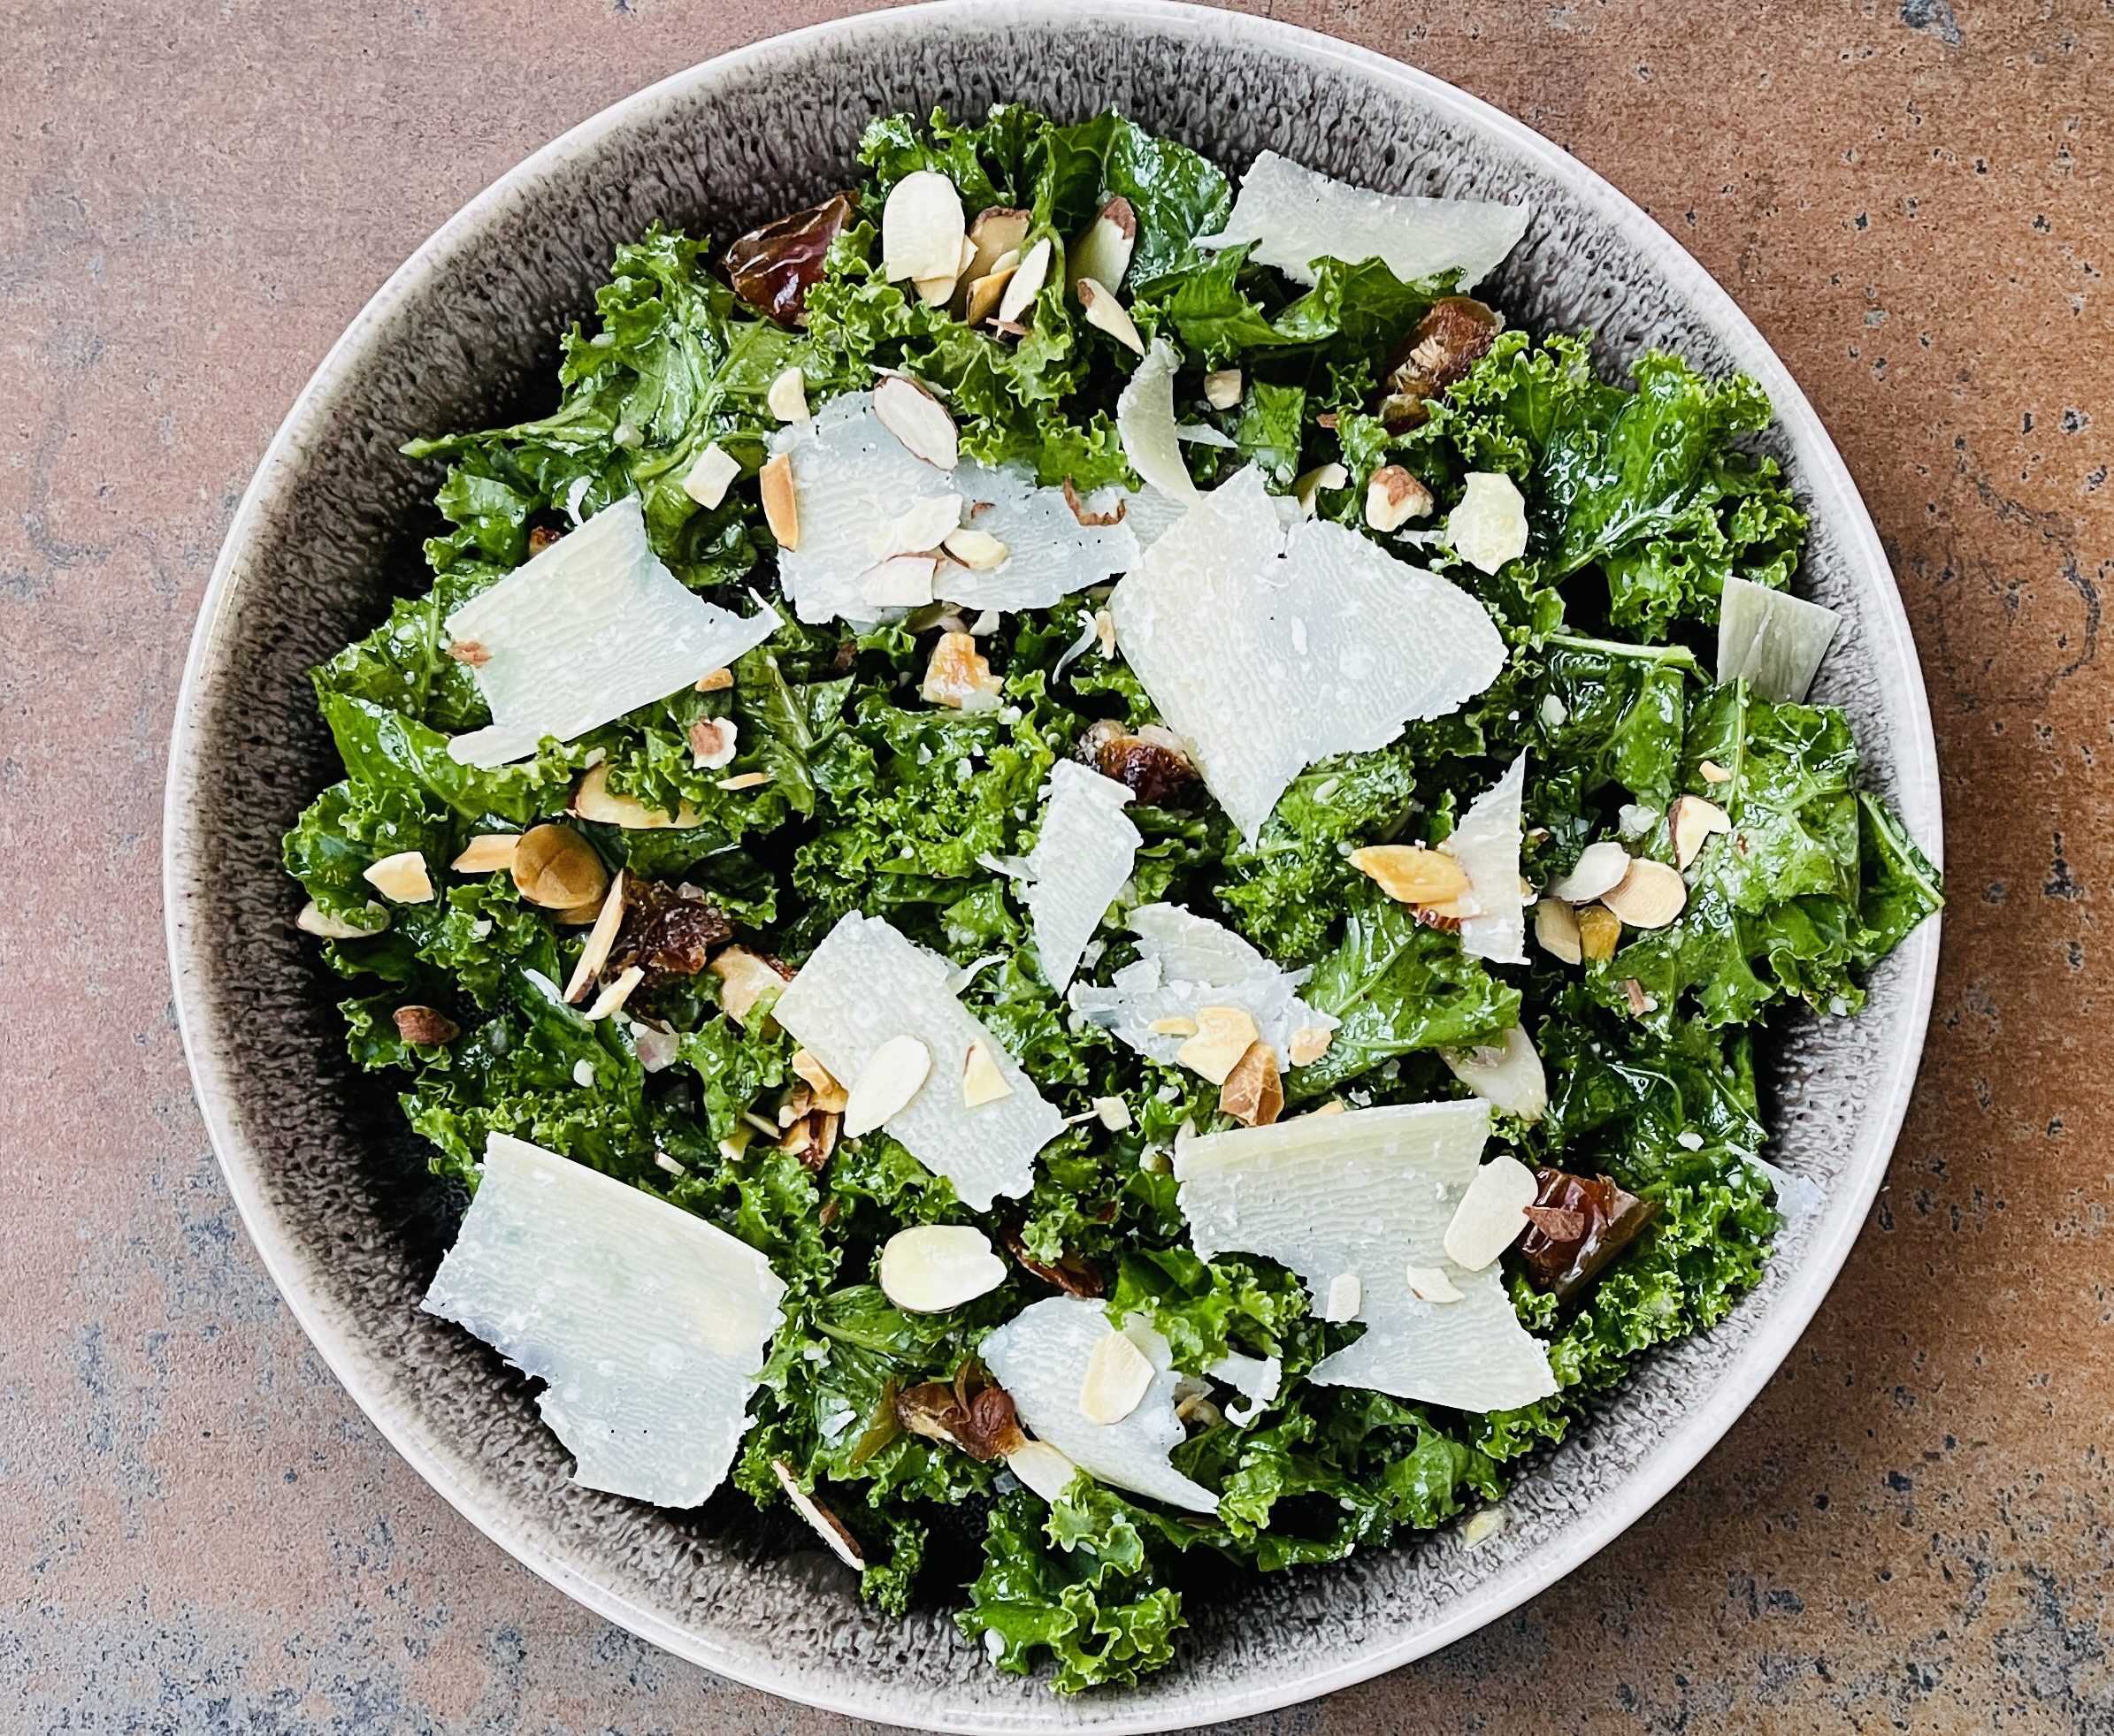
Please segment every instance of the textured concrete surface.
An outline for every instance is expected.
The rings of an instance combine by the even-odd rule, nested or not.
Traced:
[[[1506,1621],[1422,1665],[1265,1723],[1287,1731],[2114,1730],[2114,1485],[2105,1441],[2113,1378],[2107,971],[2095,916],[2114,867],[2104,775],[2114,690],[2100,661],[2101,597],[2114,572],[2108,249],[2114,245],[2114,13],[2082,0],[2003,9],[1956,0],[1698,5],[1277,0],[1271,11],[1401,57],[1485,96],[1577,153],[1658,215],[1743,302],[1809,390],[1873,508],[1922,646],[1947,775],[1953,909],[1920,1095],[1866,1235],[1813,1328],[1750,1415],[1683,1487],[1601,1558]],[[849,1728],[707,1677],[593,1619],[487,1545],[394,1458],[320,1366],[244,1242],[190,1101],[161,965],[157,817],[168,711],[198,597],[241,486],[292,395],[367,294],[451,210],[540,141],[647,80],[769,31],[829,15],[827,0],[323,5],[0,4],[0,1729],[26,1731],[806,1732]]]

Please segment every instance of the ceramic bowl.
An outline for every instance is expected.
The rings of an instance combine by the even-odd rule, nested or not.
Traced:
[[[715,59],[623,101],[546,148],[476,198],[390,279],[325,360],[278,433],[241,506],[205,600],[186,674],[170,761],[165,868],[172,972],[199,1101],[247,1227],[294,1312],[353,1397],[423,1477],[505,1549],[601,1616],[715,1671],[796,1700],[883,1721],[954,1731],[1154,1730],[1269,1710],[1406,1663],[1483,1625],[1584,1562],[1682,1477],[1747,1406],[1812,1317],[1868,1212],[1907,1102],[1931,998],[1938,924],[1927,922],[1878,974],[1861,1018],[1796,1029],[1772,1062],[1780,1163],[1818,1185],[1823,1204],[1786,1231],[1764,1284],[1719,1329],[1658,1354],[1514,1487],[1505,1531],[1473,1549],[1447,1533],[1324,1569],[1274,1575],[1199,1603],[1174,1665],[1136,1689],[1059,1701],[1042,1682],[998,1675],[938,1610],[899,1623],[862,1607],[834,1564],[726,1495],[695,1514],[669,1513],[573,1487],[566,1452],[538,1421],[526,1382],[483,1346],[417,1307],[460,1207],[427,1176],[390,1095],[348,1069],[333,984],[290,922],[299,896],[279,869],[279,835],[336,770],[305,671],[383,616],[393,593],[418,585],[436,473],[397,455],[415,433],[482,425],[551,401],[558,335],[590,305],[614,247],[658,220],[725,236],[842,185],[864,121],[877,112],[1017,100],[1072,119],[1113,105],[1240,170],[1263,148],[1383,189],[1528,200],[1536,211],[1525,241],[1486,292],[1530,329],[1594,327],[1605,368],[1656,344],[1761,379],[1778,409],[1769,440],[1813,521],[1802,585],[1845,617],[1819,694],[1851,715],[1871,776],[1934,854],[1941,826],[1934,748],[1913,644],[1880,544],[1837,453],[1794,381],[1730,299],[1637,207],[1528,128],[1431,77],[1370,53],[1263,19],[1160,4],[977,1],[885,12],[808,29]]]

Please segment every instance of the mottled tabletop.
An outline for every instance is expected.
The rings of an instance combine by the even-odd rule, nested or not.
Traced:
[[[1920,645],[1946,777],[1951,905],[1928,1053],[1887,1190],[1820,1316],[1751,1411],[1682,1487],[1589,1565],[1480,1635],[1399,1673],[1252,1726],[1319,1732],[1504,1730],[2114,1731],[2114,1545],[2111,1007],[2095,919],[2114,868],[2106,779],[2114,687],[2099,659],[2103,593],[2114,575],[2114,355],[2105,273],[2114,264],[2114,12],[2101,0],[1777,0],[1736,4],[1277,0],[1268,11],[1416,64],[1498,104],[1574,153],[1650,210],[1734,294],[1806,387],[1873,509]],[[448,213],[540,143],[634,88],[731,46],[842,10],[825,0],[375,0],[366,4],[5,0],[0,18],[0,1730],[812,1733],[851,1727],[709,1677],[592,1617],[491,1546],[394,1457],[305,1342],[244,1237],[195,1110],[171,1011],[161,938],[158,815],[172,702],[202,589],[243,486],[297,389],[371,290]]]

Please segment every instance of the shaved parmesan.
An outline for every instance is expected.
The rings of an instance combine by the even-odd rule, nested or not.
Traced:
[[[691,593],[655,554],[648,541],[639,500],[627,495],[456,610],[445,627],[454,642],[478,644],[486,654],[470,671],[494,720],[492,725],[453,738],[448,752],[456,761],[491,768],[532,754],[545,737],[567,741],[693,683],[767,639],[783,621],[767,604],[747,620]]]
[[[1830,608],[1740,578],[1727,577],[1721,597],[1716,677],[1720,683],[1744,678],[1756,696],[1772,702],[1803,703],[1841,622],[1839,616]]]
[[[1557,1390],[1545,1348],[1517,1320],[1497,1266],[1471,1273],[1447,1258],[1444,1235],[1475,1172],[1490,1127],[1490,1108],[1480,1100],[1390,1105],[1204,1136],[1177,1152],[1174,1164],[1195,1250],[1205,1258],[1236,1250],[1277,1258],[1301,1277],[1318,1309],[1346,1273],[1358,1279],[1363,1336],[1316,1365],[1308,1378],[1321,1384],[1368,1388],[1406,1399],[1482,1413],[1526,1404]],[[1412,1266],[1441,1272],[1460,1293],[1460,1301],[1443,1304],[1420,1299],[1408,1277]]]
[[[773,436],[772,451],[788,456],[800,529],[798,549],[780,549],[780,581],[800,621],[872,623],[888,605],[869,596],[860,579],[875,563],[875,542],[899,542],[907,520],[936,545],[947,532],[948,501],[966,502],[971,528],[1003,547],[1003,556],[986,568],[943,559],[932,581],[932,595],[969,608],[1013,611],[1051,607],[1068,593],[1107,580],[1134,563],[1139,547],[1127,515],[1108,526],[1081,525],[1060,487],[1041,487],[1025,466],[990,467],[965,456],[944,471],[914,455],[874,413],[872,394],[862,393],[835,398],[808,421],[783,428]],[[1112,488],[1089,498],[1091,509],[1113,513],[1134,497]]]
[[[1074,1008],[1146,1057],[1168,1066],[1178,1065],[1180,1052],[1199,1029],[1205,1009],[1237,1009],[1252,1017],[1260,1039],[1282,1057],[1288,1053],[1295,1030],[1332,1030],[1338,1021],[1311,1007],[1297,995],[1309,971],[1285,972],[1234,931],[1179,906],[1162,903],[1140,907],[1131,913],[1130,926],[1137,939],[1138,960],[1114,973],[1107,988],[1081,983],[1070,991]]]
[[[1532,211],[1528,206],[1498,203],[1386,195],[1351,186],[1265,150],[1244,177],[1226,227],[1220,233],[1198,239],[1206,249],[1255,242],[1251,257],[1305,285],[1316,282],[1312,262],[1327,257],[1353,264],[1377,257],[1405,282],[1459,271],[1459,290],[1470,291],[1507,256],[1523,234]]]
[[[1399,562],[1360,533],[1327,521],[1286,523],[1252,466],[1200,501],[1149,547],[1113,593],[1110,607],[1126,656],[1167,723],[1190,747],[1206,784],[1252,843],[1285,788],[1305,766],[1337,753],[1380,747],[1397,738],[1408,720],[1443,716],[1486,687],[1505,664],[1505,644],[1480,601],[1443,579]]]
[[[980,1357],[1013,1401],[1020,1421],[1037,1439],[1056,1448],[1079,1469],[1105,1483],[1194,1511],[1214,1512],[1217,1496],[1173,1468],[1168,1456],[1186,1436],[1176,1412],[1176,1375],[1166,1340],[1140,1317],[1132,1316],[1122,1330],[1153,1368],[1152,1376],[1137,1403],[1115,1423],[1090,1422],[1079,1404],[1095,1350],[1111,1332],[1102,1304],[1080,1297],[1054,1296],[1032,1304],[984,1338]]]
[[[1529,536],[1523,496],[1511,478],[1502,473],[1476,471],[1466,476],[1463,493],[1446,520],[1443,539],[1460,558],[1485,574],[1493,574],[1525,552]]]
[[[1441,845],[1469,876],[1469,894],[1457,904],[1474,906],[1461,922],[1460,938],[1464,950],[1472,956],[1503,963],[1526,963],[1524,909],[1520,871],[1525,753],[1520,753],[1497,783],[1475,799],[1453,833]]]
[[[1062,1119],[1003,1046],[955,998],[946,961],[908,940],[886,921],[852,913],[841,919],[778,997],[771,1013],[838,1080],[861,1080],[872,1059],[890,1042],[913,1038],[929,1052],[932,1074],[949,1086],[918,1090],[884,1120],[886,1130],[927,1168],[951,1180],[961,1199],[976,1212],[988,1211],[995,1196],[1021,1197],[1031,1187],[1034,1155],[1062,1129]],[[982,1044],[1010,1090],[1004,1096],[971,1107],[951,1082],[962,1077],[972,1046]]]
[[[1257,1358],[1230,1352],[1206,1370],[1211,1378],[1234,1388],[1248,1402],[1243,1406],[1229,1407],[1225,1414],[1237,1426],[1245,1426],[1277,1400],[1283,1381],[1283,1364],[1279,1357]]]
[[[1130,874],[1142,835],[1122,810],[1134,793],[1126,786],[1068,760],[1053,764],[1038,839],[1026,863],[1031,883],[1022,895],[1032,919],[1037,949],[1045,979],[1061,994],[1068,985],[1083,952]]]
[[[722,1481],[748,1422],[747,1408],[780,1315],[784,1288],[762,1254],[709,1222],[557,1154],[502,1134],[488,1136],[480,1182],[455,1244],[442,1261],[422,1306],[486,1339],[520,1368],[547,1383],[537,1403],[544,1420],[576,1457],[575,1480],[584,1486],[673,1508],[694,1508]]]
[[[1182,455],[1174,403],[1174,379],[1180,358],[1164,340],[1157,340],[1119,394],[1115,420],[1128,463],[1146,483],[1173,501],[1187,504],[1199,496]]]

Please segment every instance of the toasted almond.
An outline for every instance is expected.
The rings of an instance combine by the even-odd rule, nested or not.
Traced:
[[[1640,1018],[1653,1009],[1655,1003],[1643,989],[1640,982],[1634,976],[1623,980],[1622,986],[1630,1013]]]
[[[827,1113],[842,1114],[847,1105],[847,1090],[811,1052],[802,1047],[795,1050],[790,1064],[796,1075],[807,1082],[811,1092],[813,1107]]]
[[[450,865],[452,871],[463,875],[479,875],[511,868],[520,834],[503,832],[478,835],[471,838]]]
[[[991,206],[979,212],[969,227],[966,239],[972,244],[969,262],[962,267],[962,275],[969,281],[1018,264],[1019,253],[1031,221],[1031,214],[1024,209]]]
[[[1232,408],[1240,402],[1244,390],[1244,379],[1242,371],[1237,367],[1209,371],[1202,381],[1205,400],[1212,408],[1222,410]]]
[[[1467,1548],[1476,1548],[1497,1536],[1506,1528],[1508,1518],[1505,1510],[1500,1507],[1491,1507],[1480,1510],[1470,1515],[1461,1523],[1460,1533],[1462,1541]]]
[[[968,287],[963,318],[971,325],[979,325],[993,315],[1017,266],[1017,257],[1013,263],[973,279]]]
[[[962,1077],[962,1095],[965,1107],[974,1108],[1010,1097],[1015,1093],[989,1047],[979,1040],[971,1044],[965,1056]]]
[[[798,365],[787,367],[774,378],[766,395],[766,406],[781,422],[789,424],[805,421],[810,418],[805,377],[801,369]]]
[[[1342,1273],[1331,1279],[1320,1309],[1319,1318],[1328,1323],[1344,1323],[1355,1319],[1362,1305],[1362,1282],[1356,1273]]]
[[[972,528],[953,530],[943,540],[941,547],[954,561],[972,571],[987,571],[994,570],[1007,559],[1011,551],[1006,543],[988,532]]]
[[[578,819],[632,830],[689,829],[700,824],[702,817],[693,805],[680,801],[674,814],[648,806],[632,797],[611,792],[607,787],[609,769],[606,763],[597,763],[584,773],[568,802],[568,810]]]
[[[1195,1036],[1199,1028],[1195,1020],[1181,1016],[1168,1016],[1153,1021],[1149,1029],[1155,1034],[1186,1036]]]
[[[1323,490],[1340,490],[1349,483],[1349,472],[1343,464],[1332,461],[1314,468],[1299,476],[1293,484],[1293,494],[1305,515],[1311,519],[1318,513],[1318,493]]]
[[[868,1565],[858,1542],[843,1523],[816,1499],[800,1487],[797,1476],[785,1459],[772,1458],[771,1465],[791,1504],[842,1564],[855,1571],[863,1572]]]
[[[884,524],[868,538],[868,550],[877,561],[905,554],[928,554],[938,548],[947,536],[961,525],[965,504],[961,494],[946,493],[922,500]]]
[[[1089,509],[1072,479],[1068,476],[1061,484],[1063,497],[1076,523],[1084,528],[1104,528],[1122,523],[1127,509],[1127,501],[1119,497],[1112,508],[1103,512]]]
[[[1383,533],[1394,532],[1406,523],[1429,515],[1434,502],[1430,489],[1400,465],[1387,465],[1375,470],[1368,479],[1364,513],[1367,524]]]
[[[989,710],[998,707],[1004,683],[992,673],[974,637],[964,630],[943,632],[932,649],[919,694],[927,702],[968,711]]]
[[[1732,781],[1733,774],[1724,767],[1711,760],[1705,760],[1700,762],[1698,769],[1704,781],[1713,785],[1720,784]]]
[[[1206,1006],[1198,1009],[1198,1032],[1177,1050],[1176,1060],[1215,1085],[1223,1086],[1230,1074],[1260,1036],[1254,1019],[1245,1009],[1231,1006]]]
[[[843,1128],[846,1137],[858,1137],[878,1128],[908,1105],[924,1083],[932,1065],[930,1051],[915,1036],[902,1035],[886,1040],[875,1050],[848,1091]]]
[[[1155,1372],[1150,1359],[1127,1335],[1111,1328],[1095,1344],[1089,1356],[1079,1394],[1078,1408],[1088,1421],[1106,1426],[1120,1423],[1134,1412],[1152,1386]]]
[[[873,401],[875,417],[912,455],[942,470],[954,470],[959,461],[959,436],[954,418],[927,387],[908,375],[893,373],[884,376],[876,386]]]
[[[1046,236],[1027,249],[1001,295],[996,317],[1001,324],[1017,324],[1045,286],[1049,274],[1053,249],[1052,240]]]
[[[1057,1449],[1039,1441],[1030,1441],[1006,1457],[1007,1468],[1029,1489],[1053,1506],[1064,1495],[1078,1468]]]
[[[1467,872],[1451,854],[1418,845],[1385,845],[1367,846],[1352,852],[1348,859],[1353,867],[1375,881],[1384,892],[1399,902],[1415,906],[1443,904],[1467,892],[1470,883]]]
[[[884,268],[889,282],[954,277],[959,272],[966,224],[959,194],[947,176],[931,170],[918,170],[901,178],[891,190],[883,209],[882,234]]]
[[[723,667],[710,671],[700,677],[694,684],[694,690],[701,693],[730,690],[735,685],[734,674],[731,668]]]
[[[766,785],[771,782],[771,774],[766,771],[756,770],[739,774],[715,781],[715,787],[724,792],[737,792]]]
[[[422,1046],[445,1044],[461,1033],[457,1022],[433,1007],[422,1005],[409,1005],[394,1009],[391,1017],[401,1039],[408,1044]]]
[[[717,508],[724,501],[728,488],[742,470],[739,463],[716,442],[706,446],[685,477],[683,486],[686,493],[707,509]]]
[[[1113,661],[1116,655],[1117,629],[1112,610],[1105,607],[1096,610],[1093,619],[1096,639],[1100,654],[1105,660]],[[1177,740],[1167,745],[1188,759],[1188,749]],[[1138,731],[1141,738],[1155,726],[1146,725]]]
[[[604,986],[584,1016],[590,1021],[599,1021],[613,1015],[622,1008],[642,981],[644,974],[642,967],[635,965],[627,967],[612,982]]]
[[[1528,1226],[1523,1210],[1536,1202],[1539,1189],[1535,1174],[1513,1157],[1502,1153],[1482,1166],[1472,1178],[1444,1235],[1444,1246],[1447,1258],[1466,1272],[1480,1272],[1494,1263]]]
[[[1576,966],[1582,959],[1581,929],[1578,912],[1569,904],[1554,898],[1544,898],[1536,905],[1535,927],[1536,940],[1542,948],[1564,963]]]
[[[1095,1097],[1091,1102],[1094,1113],[1103,1127],[1112,1131],[1122,1131],[1132,1126],[1132,1117],[1124,1098],[1114,1096]]]
[[[1501,1110],[1530,1121],[1538,1120],[1547,1110],[1549,1097],[1544,1071],[1538,1052],[1525,1030],[1515,1024],[1497,1042],[1466,1049],[1441,1048],[1439,1056],[1451,1071],[1475,1094]]]
[[[1068,252],[1068,271],[1075,286],[1088,278],[1112,290],[1120,286],[1131,260],[1138,226],[1135,210],[1128,198],[1119,195],[1110,199]]]
[[[1627,926],[1647,930],[1664,928],[1674,921],[1685,906],[1689,890],[1679,870],[1669,865],[1647,858],[1634,859],[1621,882],[1605,894],[1601,903]]]
[[[306,902],[295,918],[295,927],[302,931],[322,938],[344,939],[369,937],[389,928],[391,918],[384,906],[371,901],[366,906],[370,920],[367,926],[359,926],[326,913],[312,899]]]
[[[1250,1044],[1224,1079],[1221,1088],[1219,1112],[1251,1128],[1275,1124],[1283,1112],[1284,1098],[1276,1056],[1268,1045],[1259,1039]]]
[[[855,582],[862,599],[877,608],[916,608],[933,602],[933,583],[938,562],[930,553],[897,554],[883,559],[858,574]]]
[[[720,1003],[726,1014],[746,1028],[751,1023],[750,1015],[767,997],[773,999],[785,987],[787,977],[755,952],[739,945],[729,945],[711,958],[707,967],[720,981]]]
[[[1697,857],[1708,837],[1714,833],[1729,833],[1730,818],[1723,808],[1702,797],[1684,794],[1674,800],[1668,811],[1668,822],[1677,867],[1685,869]]]
[[[1579,906],[1594,901],[1622,882],[1631,860],[1626,849],[1617,841],[1605,840],[1589,845],[1582,852],[1572,871],[1546,888],[1549,895]]]
[[[1582,960],[1587,962],[1605,962],[1612,958],[1620,942],[1621,921],[1603,905],[1594,905],[1577,909],[1576,921]]]
[[[623,921],[626,874],[620,868],[611,880],[601,908],[584,944],[583,951],[567,983],[563,997],[567,1003],[579,1002],[606,962]]]
[[[1462,1301],[1464,1296],[1443,1268],[1413,1265],[1406,1267],[1406,1280],[1413,1296],[1421,1300],[1436,1304],[1453,1304]]]
[[[376,860],[363,872],[363,877],[385,898],[397,904],[421,904],[433,901],[434,891],[422,851],[413,850],[396,853]]]
[[[958,274],[950,272],[931,278],[914,279],[914,289],[921,302],[929,306],[941,306],[951,301],[959,280]]]
[[[704,769],[719,769],[732,762],[738,752],[738,723],[731,717],[700,717],[693,722],[687,733],[694,768]]]
[[[981,1229],[969,1226],[920,1225],[897,1232],[883,1245],[876,1275],[882,1291],[895,1306],[911,1313],[946,1313],[992,1291],[1007,1281],[1008,1267]]]
[[[1139,356],[1145,355],[1145,344],[1130,315],[1110,291],[1091,277],[1080,277],[1076,286],[1086,324],[1107,333]]]
[[[1347,1113],[1347,1105],[1341,1098],[1330,1098],[1318,1105],[1308,1113],[1315,1117],[1342,1114]]]
[[[799,545],[799,515],[790,455],[782,452],[765,463],[759,472],[760,493],[768,526],[779,546],[788,551],[797,551]]]
[[[1305,1026],[1295,1029],[1290,1035],[1287,1044],[1288,1059],[1294,1067],[1309,1065],[1324,1055],[1333,1042],[1333,1029],[1312,1026]]]
[[[491,653],[481,642],[471,640],[457,640],[450,643],[446,648],[446,653],[450,658],[469,667],[481,667],[490,662]]]

